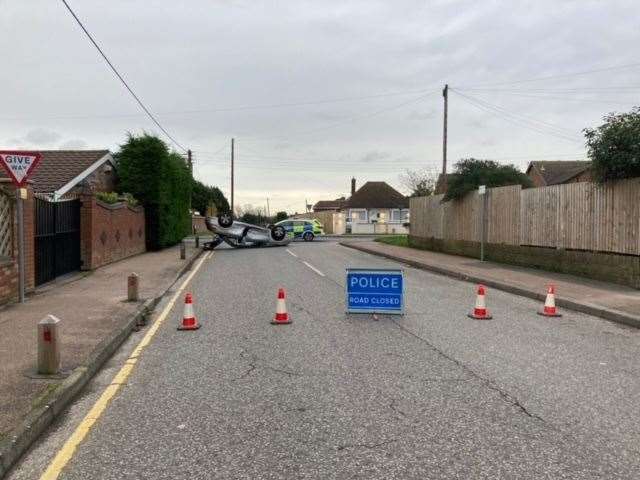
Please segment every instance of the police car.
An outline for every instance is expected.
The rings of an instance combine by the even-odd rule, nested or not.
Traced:
[[[274,225],[278,226],[282,226],[288,234],[293,234],[295,238],[301,238],[305,241],[312,241],[317,235],[324,235],[323,225],[316,219],[288,219],[279,222]]]

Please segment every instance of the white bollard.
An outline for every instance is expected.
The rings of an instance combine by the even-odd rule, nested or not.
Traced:
[[[47,375],[54,375],[59,373],[60,369],[59,325],[61,320],[52,315],[48,315],[38,323],[38,366],[37,370],[38,374]]]
[[[137,302],[139,299],[139,277],[136,273],[132,273],[128,276],[127,285],[127,297],[128,301],[133,302]]]

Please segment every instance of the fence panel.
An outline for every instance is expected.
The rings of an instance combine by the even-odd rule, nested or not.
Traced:
[[[443,239],[443,229],[444,207],[441,201],[444,195],[434,195],[426,197],[416,197],[410,199],[410,225],[411,235],[426,238],[434,238]]]
[[[584,182],[521,190],[520,186],[512,186],[487,189],[487,241],[491,243],[610,252],[625,254],[640,255],[640,177],[601,184]],[[441,203],[442,195],[415,198],[411,199],[411,234],[419,237],[480,242],[481,222],[481,197],[474,191],[462,199]]]
[[[640,249],[639,239],[640,235],[640,179],[628,179],[596,186],[594,194],[594,219],[593,223],[594,239],[593,250],[640,255]]]
[[[486,214],[487,216],[487,242],[490,243],[514,245],[519,245],[520,239],[520,211],[521,185],[519,185],[488,189]]]
[[[480,229],[481,225],[480,210],[480,197],[477,192],[473,192],[460,199],[447,202],[443,204],[444,220],[443,218],[444,229],[443,233],[446,240],[480,241]]]
[[[540,188],[526,189],[521,192],[520,219],[521,226],[520,243],[522,245],[550,247],[556,247],[558,243],[558,231],[560,208],[559,209],[560,188],[563,186],[550,186]]]
[[[594,192],[596,189],[596,185],[592,183],[582,182],[563,185],[559,190],[560,194],[559,202],[560,218],[557,247],[568,249],[595,250],[594,237]]]

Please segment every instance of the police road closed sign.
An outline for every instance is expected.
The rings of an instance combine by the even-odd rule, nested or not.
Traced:
[[[0,162],[4,167],[8,174],[12,179],[14,184],[19,187],[23,187],[31,174],[39,163],[41,156],[39,152],[10,151],[0,151]]]
[[[402,269],[373,269],[347,268],[346,273],[346,301],[348,313],[371,313],[404,314],[404,278]]]

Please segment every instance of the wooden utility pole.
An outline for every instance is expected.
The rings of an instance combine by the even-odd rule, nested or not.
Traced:
[[[266,200],[267,210],[266,208],[267,212],[267,217],[270,217],[269,199],[270,198],[267,198]]]
[[[188,166],[192,176],[193,176],[193,165],[192,152],[189,148],[189,150],[187,150],[187,160]]]
[[[234,138],[232,138],[231,141],[231,188],[230,201],[231,213],[233,216],[234,212]]]
[[[447,164],[447,135],[448,113],[448,84],[446,84],[443,90],[444,104],[444,113],[443,136],[443,164],[442,168],[443,182],[446,182]]]

